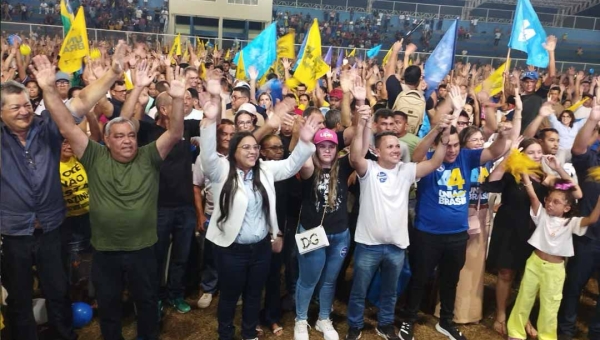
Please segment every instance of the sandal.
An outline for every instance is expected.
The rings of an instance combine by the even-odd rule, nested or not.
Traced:
[[[494,330],[500,334],[500,335],[504,336],[508,335],[507,334],[506,320],[502,321],[500,321],[496,319],[493,326]]]
[[[283,333],[283,327],[280,326],[276,323],[275,323],[271,325],[271,329],[273,334],[277,337],[281,336]]]
[[[257,337],[261,337],[264,336],[264,332],[262,328],[260,326],[256,326]]]
[[[533,326],[530,321],[528,321],[525,328],[526,332],[529,336],[533,338],[537,338],[538,334],[536,329]]]

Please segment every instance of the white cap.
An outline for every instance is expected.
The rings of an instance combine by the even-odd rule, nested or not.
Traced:
[[[254,115],[257,115],[257,110],[255,106],[253,104],[249,103],[243,103],[239,108],[236,113],[240,112],[241,111],[246,111]]]

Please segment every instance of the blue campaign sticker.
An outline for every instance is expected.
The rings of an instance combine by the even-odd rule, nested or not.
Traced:
[[[443,164],[437,169],[438,172],[442,172],[446,169],[445,168]]]
[[[340,255],[342,258],[346,257],[348,251],[348,247],[343,247],[340,251]]]
[[[377,177],[381,183],[383,183],[387,181],[387,174],[384,172],[379,172],[377,176]]]

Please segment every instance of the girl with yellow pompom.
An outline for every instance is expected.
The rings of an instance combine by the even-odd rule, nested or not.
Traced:
[[[542,170],[542,161],[544,157],[551,169],[559,173],[564,180],[572,180],[554,156],[543,156],[542,148],[538,140],[532,138],[521,141],[518,150],[514,149],[508,157],[494,169],[486,182],[482,184],[481,189],[489,193],[502,193],[502,203],[496,215],[491,236],[489,252],[487,260],[487,268],[498,271],[498,280],[496,288],[496,319],[493,328],[502,335],[508,335],[506,326],[507,318],[506,310],[515,274],[523,270],[527,259],[531,254],[533,249],[527,242],[535,228],[529,213],[530,207],[530,199],[522,183],[523,172],[530,179],[532,187],[539,200],[543,201],[548,193],[548,187],[553,185],[556,177],[545,174]],[[529,323],[526,330],[533,338],[538,333]]]

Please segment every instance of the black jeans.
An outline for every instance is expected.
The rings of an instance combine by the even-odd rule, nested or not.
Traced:
[[[194,236],[196,224],[196,216],[194,206],[183,206],[175,208],[158,208],[157,229],[158,241],[155,245],[156,249],[157,263],[158,272],[157,279],[157,287],[159,287],[159,299],[163,300],[167,298],[174,299],[184,297],[185,288],[183,281],[192,241]],[[168,264],[168,272],[166,285],[163,285],[163,279],[167,266],[167,257],[170,244],[171,245],[170,260]]]
[[[440,286],[440,300],[441,304],[440,321],[452,322],[455,303],[456,289],[461,270],[465,263],[467,242],[469,237],[467,232],[452,234],[432,234],[414,229],[411,235],[410,255],[413,260],[412,274],[408,296],[408,304],[406,310],[409,321],[415,322],[425,290],[426,285],[434,269],[438,265]]]
[[[269,327],[276,323],[279,324],[281,320],[282,313],[281,304],[281,269],[283,262],[283,253],[272,253],[270,270],[266,284],[264,302],[264,323]]]
[[[236,305],[241,294],[243,298],[242,315],[242,330],[241,334],[243,339],[253,339],[257,336],[256,327],[259,321],[260,304],[262,291],[265,285],[270,268],[272,249],[269,235],[258,243],[246,245],[234,243],[228,247],[220,247],[215,245],[214,249],[219,279],[220,295],[218,306],[218,332],[220,340],[233,340],[235,328],[233,324]]]
[[[122,328],[121,324],[122,314],[122,294],[124,283],[124,273],[127,277],[127,281],[137,309],[137,337],[146,340],[153,340],[158,339],[159,319],[156,280],[157,272],[154,246],[134,251],[95,251],[92,266],[92,277],[96,291],[101,332],[105,340],[122,340]]]
[[[575,256],[570,258],[567,264],[566,273],[566,279],[564,284],[563,295],[558,317],[558,333],[574,336],[576,331],[576,322],[581,292],[595,272],[600,272],[600,240],[593,240],[587,237],[573,236],[573,240]],[[589,339],[594,340],[600,339],[600,296],[596,304],[594,316],[589,321]]]
[[[68,280],[63,261],[60,228],[45,233],[40,229],[35,231],[33,235],[27,236],[2,236],[2,268],[3,282],[8,293],[7,302],[9,306],[7,318],[11,330],[13,339],[26,340],[33,340],[38,339],[32,307],[33,291],[33,274],[32,265],[36,266],[43,294],[46,300],[47,313],[49,323],[54,329],[58,338],[63,339],[78,339],[72,328],[72,320],[71,303],[68,297]]]

